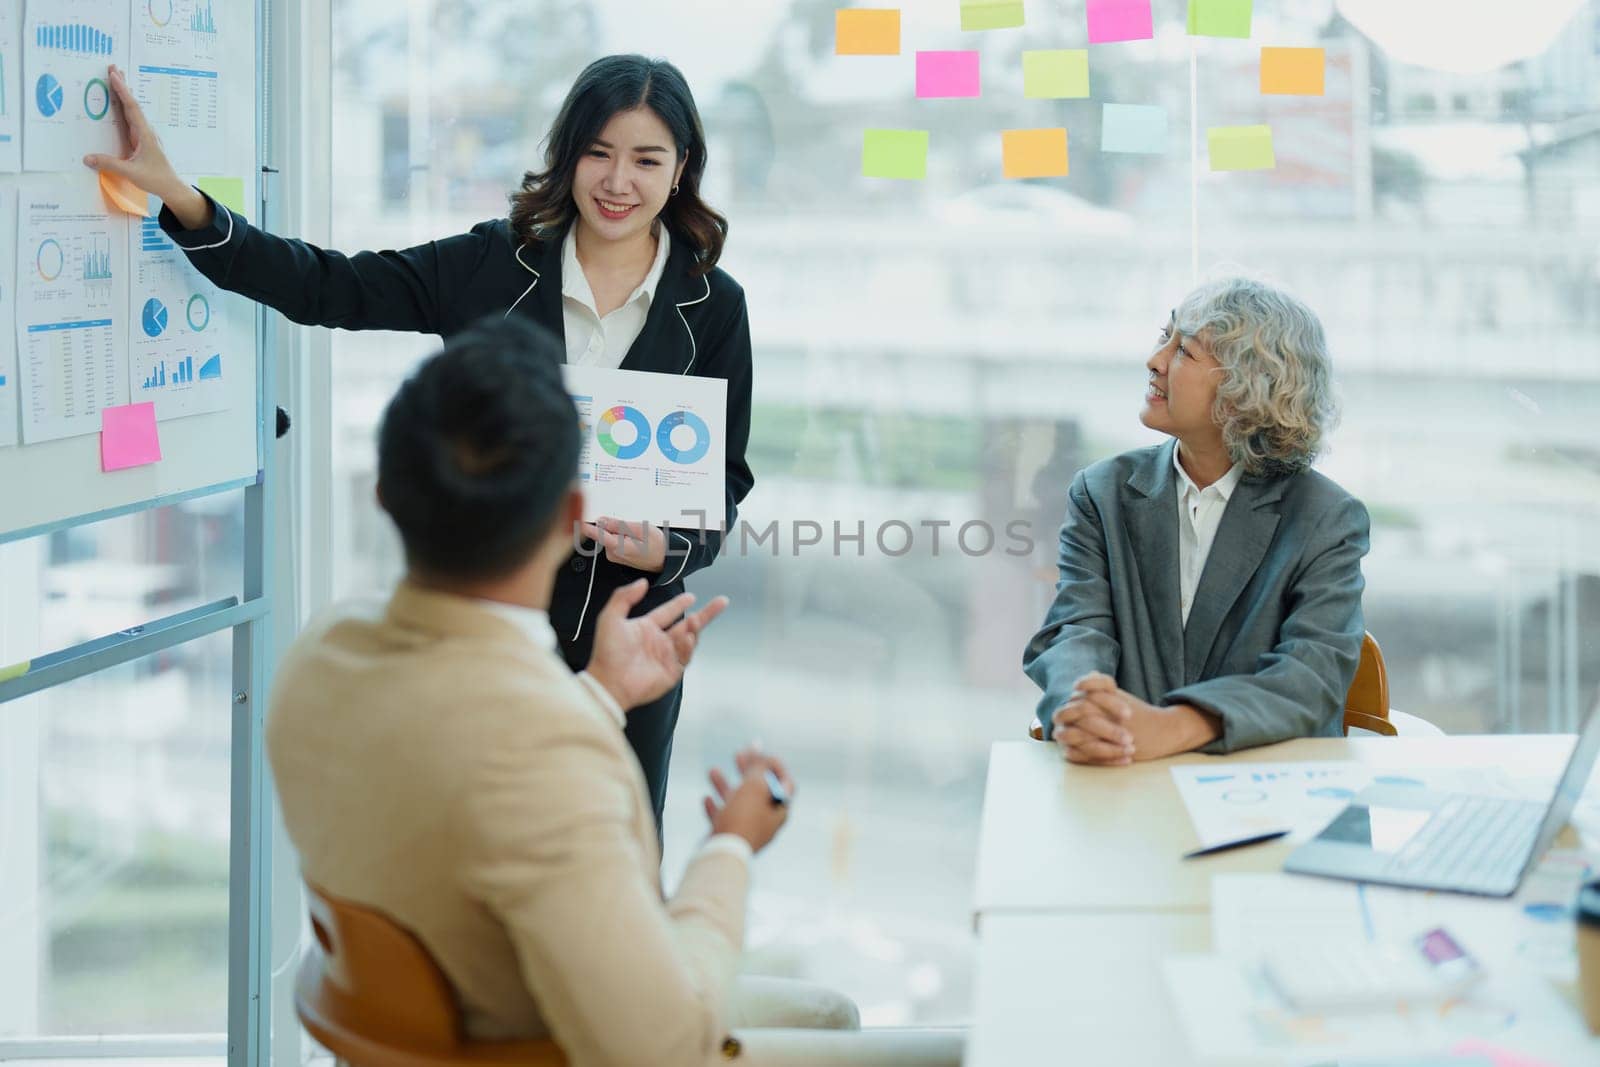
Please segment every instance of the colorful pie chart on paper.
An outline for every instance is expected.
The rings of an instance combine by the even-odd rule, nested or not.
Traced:
[[[651,433],[649,422],[641,412],[631,406],[618,405],[602,413],[598,421],[596,432],[598,441],[603,450],[615,459],[626,461],[637,459],[648,449]],[[629,429],[620,429],[624,423]]]
[[[166,331],[169,319],[167,307],[158,299],[152,297],[144,304],[141,315],[141,324],[143,331],[147,337],[154,338],[158,337]]]
[[[688,411],[675,411],[664,418],[657,428],[657,447],[670,462],[686,465],[695,463],[704,458],[710,449],[711,435],[706,423],[698,416]]]

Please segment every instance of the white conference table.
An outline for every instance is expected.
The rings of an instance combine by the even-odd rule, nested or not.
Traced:
[[[1194,1063],[1160,967],[1169,955],[1208,951],[1211,946],[1210,879],[1215,873],[1278,871],[1290,846],[1275,842],[1186,863],[1180,858],[1197,840],[1168,768],[1175,762],[1275,762],[1354,759],[1385,769],[1493,766],[1517,776],[1555,778],[1575,740],[1566,735],[1416,738],[1304,739],[1216,758],[1193,755],[1117,769],[1066,765],[1055,745],[1028,741],[996,743],[992,748],[979,849],[976,912],[979,947],[976,1013],[965,1060],[968,1067],[1011,1067],[1120,1064],[1180,1065]],[[1594,1042],[1591,1062],[1600,1063],[1600,1041]]]

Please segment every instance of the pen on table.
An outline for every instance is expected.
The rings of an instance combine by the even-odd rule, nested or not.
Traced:
[[[780,780],[770,768],[764,772],[764,777],[769,793],[770,801],[773,806],[784,806],[788,803],[789,797],[787,791]]]
[[[1192,859],[1278,839],[1291,832],[1287,828],[1222,842],[1199,848],[1183,854],[1182,859]]]

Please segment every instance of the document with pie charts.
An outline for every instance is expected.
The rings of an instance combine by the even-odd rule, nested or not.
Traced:
[[[578,409],[582,433],[578,480],[585,495],[585,520],[608,517],[693,530],[702,527],[719,531],[724,518],[726,383],[723,379],[566,365],[564,369],[566,385]]]
[[[159,200],[149,197],[146,216],[132,221],[138,230],[130,235],[131,268],[128,295],[130,398],[132,402],[154,401],[158,421],[223,410],[230,404],[229,379],[234,370],[230,353],[223,352],[225,305],[221,292],[201,275],[158,226]]]
[[[130,6],[126,0],[52,0],[27,4],[23,35],[23,80],[20,104],[24,113],[24,169],[31,171],[81,171],[81,158],[88,153],[119,153],[121,143],[107,70],[112,63],[126,69],[129,59]]]

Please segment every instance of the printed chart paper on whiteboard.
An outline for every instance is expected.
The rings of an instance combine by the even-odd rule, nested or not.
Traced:
[[[218,61],[224,53],[223,35],[238,29],[232,23],[251,10],[242,4],[224,5],[214,0],[145,0],[135,5],[132,25],[131,86],[149,120],[158,128],[169,159],[179,172],[218,174],[225,168],[222,101],[227,73]]]
[[[69,182],[42,176],[27,180],[19,191],[17,265],[18,289],[16,323],[21,388],[23,441],[30,444],[100,431],[100,409],[128,403],[128,359],[126,345],[127,267],[126,224],[106,213],[97,182],[86,179]]]
[[[186,256],[174,246],[158,224],[159,201],[151,196],[146,216],[138,220],[138,231],[131,239],[131,280],[127,310],[131,342],[129,394],[133,402],[153,401],[158,421],[227,409],[229,401],[226,377],[231,361],[222,350],[225,305],[220,292],[191,266]]]
[[[15,446],[18,442],[18,397],[20,386],[17,373],[17,352],[15,331],[0,325],[0,447]],[[7,324],[15,321],[15,294],[16,264],[14,256],[2,256],[0,260],[0,324]],[[12,233],[16,222],[16,191],[12,188],[0,188],[0,226]]]
[[[21,166],[22,123],[21,118],[21,0],[0,0],[0,172],[17,172]],[[6,216],[6,227],[10,227],[10,216]]]
[[[606,516],[633,522],[645,521],[688,529],[720,529],[724,521],[725,501],[726,381],[722,379],[566,365],[564,369],[566,384],[577,406],[583,431],[579,468],[587,521]]]
[[[28,3],[23,36],[25,113],[24,132],[24,167],[31,171],[80,171],[85,153],[119,153],[120,139],[108,76],[109,65],[128,68],[130,7],[126,0],[50,0],[50,3]]]

